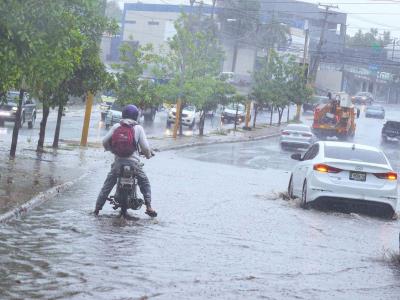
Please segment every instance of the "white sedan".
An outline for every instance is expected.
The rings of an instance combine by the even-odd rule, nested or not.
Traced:
[[[393,169],[384,153],[377,148],[358,144],[329,141],[315,143],[304,155],[294,153],[291,158],[300,161],[294,168],[289,181],[288,192],[290,197],[299,197],[301,201],[301,207],[306,208],[310,202],[319,201],[350,205],[358,205],[370,208],[381,208],[387,217],[392,217],[396,210],[398,198],[397,183],[397,174]]]
[[[182,125],[188,126],[190,128],[188,129],[193,129],[195,125],[199,120],[200,116],[199,117],[199,113],[194,106],[189,105],[185,107],[182,111]],[[176,115],[176,106],[169,111],[168,116],[167,123],[167,127],[170,127],[172,123],[175,123]]]

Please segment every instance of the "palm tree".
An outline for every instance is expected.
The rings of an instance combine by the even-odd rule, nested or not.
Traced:
[[[267,55],[268,53],[267,60],[271,49],[274,49],[280,46],[286,45],[290,37],[290,31],[289,26],[280,22],[273,16],[269,22],[265,24],[260,24],[259,26],[258,33],[256,37],[256,44],[257,42],[256,48],[267,49]]]

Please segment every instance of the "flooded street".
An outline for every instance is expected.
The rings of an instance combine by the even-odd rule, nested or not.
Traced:
[[[22,219],[13,221],[0,227],[0,299],[185,299],[237,299],[250,298],[275,299],[396,299],[400,293],[400,272],[384,256],[385,251],[396,251],[398,247],[399,222],[383,220],[364,216],[300,209],[297,202],[283,200],[278,194],[285,191],[289,172],[277,169],[255,169],[203,162],[182,157],[173,152],[164,152],[147,162],[145,167],[153,186],[153,206],[159,213],[159,218],[152,220],[141,212],[134,214],[137,220],[121,221],[107,203],[98,219],[91,214],[97,194],[105,177],[110,160],[99,163],[88,177],[68,191],[41,206]],[[204,154],[208,148],[200,148]]]

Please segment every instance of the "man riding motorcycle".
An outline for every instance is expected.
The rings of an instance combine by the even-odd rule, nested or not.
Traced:
[[[94,214],[97,216],[105,203],[108,196],[117,182],[118,176],[122,165],[129,164],[135,168],[135,174],[140,190],[143,195],[146,208],[146,214],[152,217],[156,217],[157,215],[156,211],[151,206],[151,187],[148,178],[142,168],[139,158],[139,149],[144,156],[149,160],[154,154],[150,147],[145,133],[143,128],[137,121],[139,114],[138,108],[134,105],[128,105],[123,108],[121,121],[113,126],[103,139],[103,145],[106,151],[112,151],[115,155],[115,160],[99,194],[96,203]],[[113,135],[120,126],[129,126],[132,130],[134,141],[132,147],[134,147],[133,154],[127,157],[121,157],[116,154],[112,146]]]

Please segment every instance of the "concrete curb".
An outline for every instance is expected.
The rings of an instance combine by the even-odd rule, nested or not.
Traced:
[[[7,212],[0,215],[0,223],[5,223],[10,220],[25,215],[29,211],[49,200],[55,196],[71,187],[78,182],[87,176],[90,173],[88,172],[75,179],[56,186],[38,194],[38,195],[31,199],[27,202]]]
[[[159,148],[160,151],[167,151],[176,150],[193,147],[198,147],[211,145],[218,144],[225,144],[236,143],[249,142],[266,139],[275,137],[280,136],[280,133],[275,133],[273,134],[265,135],[261,136],[245,138],[246,139],[238,139],[209,141],[205,142],[197,143],[190,143],[179,145],[174,145],[170,146],[162,147]]]

